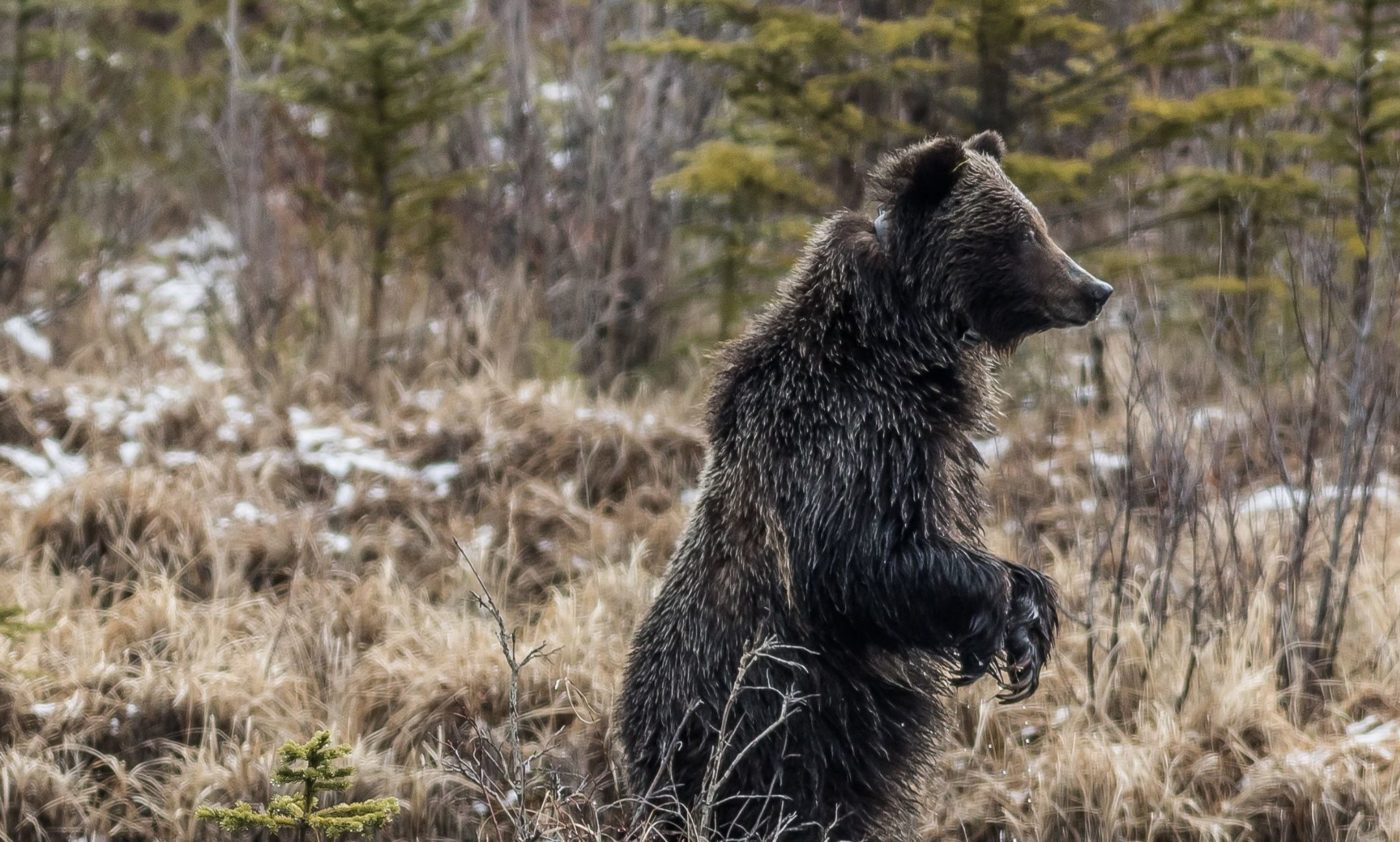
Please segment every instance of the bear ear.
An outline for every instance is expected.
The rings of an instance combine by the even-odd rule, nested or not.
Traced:
[[[951,191],[959,176],[960,165],[966,160],[966,150],[953,138],[938,137],[897,151],[886,156],[872,173],[870,181],[872,195],[878,205],[884,206],[899,203],[928,207],[936,206]]]
[[[1005,144],[1001,135],[993,130],[987,130],[973,136],[966,141],[965,148],[971,151],[987,155],[998,161],[1002,160],[1005,154]]]

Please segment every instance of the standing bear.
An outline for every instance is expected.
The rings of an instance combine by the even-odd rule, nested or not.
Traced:
[[[949,688],[994,672],[1009,701],[1033,694],[1055,637],[1057,614],[1053,584],[1039,572],[988,554],[981,539],[980,459],[972,439],[990,431],[993,365],[1030,333],[1088,323],[1097,316],[1113,289],[1078,266],[1050,239],[1042,216],[1003,172],[1001,136],[987,131],[963,143],[941,136],[890,154],[870,177],[878,215],[840,212],[818,228],[772,304],[725,352],[708,407],[709,453],[696,506],[653,605],[635,637],[616,714],[629,786],[646,807],[655,838],[907,841],[916,837]]]

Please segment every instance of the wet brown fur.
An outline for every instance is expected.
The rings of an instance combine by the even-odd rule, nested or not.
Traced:
[[[949,686],[994,671],[1013,697],[1032,693],[1054,637],[1056,613],[1052,584],[1039,573],[988,554],[981,540],[980,459],[971,439],[990,431],[993,362],[1029,333],[1060,325],[1076,306],[1040,215],[1002,173],[1000,137],[983,133],[965,144],[940,137],[892,154],[870,177],[880,214],[838,213],[821,225],[771,305],[723,354],[709,406],[710,449],[696,506],[652,608],[636,636],[617,713],[630,785],[682,836],[685,822],[707,821],[709,838],[914,839]],[[739,675],[745,655],[767,640],[770,644]]]

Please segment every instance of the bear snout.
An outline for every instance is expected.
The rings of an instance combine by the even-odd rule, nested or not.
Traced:
[[[1085,270],[1072,259],[1065,255],[1066,268],[1078,294],[1084,314],[1081,320],[1076,320],[1078,324],[1086,324],[1096,319],[1114,291],[1113,287]]]
[[[1099,314],[1114,291],[1112,286],[1095,278],[1085,284],[1085,297],[1090,303],[1095,317]]]

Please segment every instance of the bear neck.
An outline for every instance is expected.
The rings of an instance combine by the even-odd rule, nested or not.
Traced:
[[[991,376],[995,353],[984,343],[972,341],[949,291],[953,287],[943,268],[941,240],[936,231],[918,244],[900,237],[898,224],[882,233],[869,217],[846,212],[829,219],[812,239],[804,255],[767,316],[784,325],[803,358],[865,369],[870,381],[938,388],[963,397],[945,406],[960,422],[985,428],[986,407],[995,390]],[[925,260],[915,262],[899,259],[917,244],[927,248]]]

